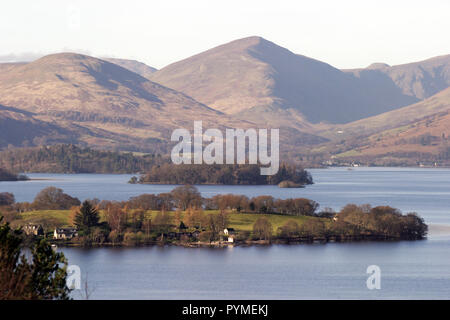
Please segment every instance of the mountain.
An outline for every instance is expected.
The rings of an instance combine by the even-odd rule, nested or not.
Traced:
[[[204,128],[280,128],[280,139],[283,156],[316,161],[316,155],[325,157],[368,156],[404,150],[413,154],[418,142],[432,144],[420,147],[424,152],[438,156],[436,141],[444,142],[447,135],[449,102],[449,55],[397,66],[375,63],[364,69],[340,70],[326,63],[294,53],[260,37],[249,37],[225,44],[157,70],[136,61],[120,59],[100,59],[80,54],[62,53],[50,55],[29,63],[0,63],[0,147],[71,143],[103,149],[167,153],[170,149],[169,139],[174,128],[186,128],[192,131],[193,121],[202,119]]]
[[[437,114],[446,113],[450,110],[450,87],[426,99],[417,103],[395,110],[375,116],[367,118],[343,125],[344,126],[336,126],[337,130],[343,131],[347,135],[354,135],[358,132],[368,134],[400,127],[414,123],[433,116]]]
[[[381,164],[418,164],[415,162],[429,162],[450,165],[450,87],[418,103],[403,108],[334,128],[335,132],[339,130],[339,140],[346,140],[347,147],[344,152],[337,154],[338,158],[348,158],[354,160],[369,160]],[[356,143],[354,138],[359,139]]]
[[[153,73],[157,71],[157,69],[135,60],[122,59],[112,58],[101,58],[104,60],[113,63],[131,71],[140,75],[145,78],[149,78],[149,76]]]
[[[310,123],[328,122],[333,123],[346,123],[399,108],[419,101],[417,97],[406,94],[386,75],[381,73],[372,81],[366,81],[353,73],[339,70],[330,65],[292,52],[260,37],[249,37],[225,44],[170,65],[150,75],[151,80],[185,93],[217,110],[245,119],[268,123],[275,119],[279,120],[281,115],[285,126],[298,126],[307,128]]]
[[[388,76],[403,93],[409,96],[422,100],[427,98],[449,87],[450,85],[450,55],[444,55],[422,61],[394,66],[390,66],[383,63],[375,63],[364,69],[343,70],[353,74],[362,80],[375,84],[377,78],[383,78],[383,75]]]
[[[203,120],[208,127],[221,127],[228,126],[245,128],[248,124],[232,119],[198,102],[184,94],[155,83],[137,74],[110,62],[84,55],[69,53],[62,53],[47,56],[30,63],[18,66],[0,74],[0,104],[11,110],[20,110],[14,114],[5,111],[5,122],[30,121],[40,126],[45,124],[68,134],[79,142],[92,146],[130,150],[154,150],[155,144],[168,140],[173,129],[182,127],[191,128],[194,120]]]

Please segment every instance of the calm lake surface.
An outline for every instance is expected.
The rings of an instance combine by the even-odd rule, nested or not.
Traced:
[[[343,168],[310,170],[316,183],[303,189],[281,189],[275,186],[198,186],[199,190],[207,197],[222,193],[244,194],[250,197],[258,195],[271,195],[278,198],[305,197],[315,200],[323,206],[338,209],[348,203],[380,205],[388,205],[399,208],[404,212],[417,211],[430,226],[430,236],[424,241],[337,243],[305,245],[280,245],[265,247],[239,247],[223,249],[201,249],[174,247],[116,248],[102,248],[92,249],[66,248],[62,249],[71,264],[79,265],[93,292],[91,298],[96,299],[392,299],[450,299],[450,169],[400,168],[357,168],[350,170]],[[124,200],[143,193],[158,193],[171,191],[175,186],[159,185],[130,185],[126,183],[132,175],[101,175],[29,174],[31,178],[40,180],[21,182],[0,182],[0,192],[13,192],[17,201],[31,201],[40,190],[48,186],[56,186],[81,200],[92,198],[115,200]],[[368,290],[366,284],[367,277],[366,270],[369,265],[378,265],[381,269],[381,290]],[[82,294],[75,290],[73,298],[82,298]]]

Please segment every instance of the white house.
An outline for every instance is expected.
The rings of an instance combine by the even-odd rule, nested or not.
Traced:
[[[223,231],[224,235],[228,235],[226,236],[234,234],[235,232],[234,228],[225,228]]]
[[[74,237],[78,236],[78,233],[76,229],[72,228],[68,229],[60,228],[56,228],[54,231],[53,239],[62,239],[66,240],[67,239],[71,239]]]

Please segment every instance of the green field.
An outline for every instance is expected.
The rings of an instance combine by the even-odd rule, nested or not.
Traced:
[[[300,225],[309,219],[317,219],[319,218],[304,216],[288,216],[271,214],[241,213],[233,212],[229,214],[229,227],[233,228],[237,231],[251,231],[256,220],[261,217],[265,217],[269,220],[273,227],[274,232],[288,220],[294,220]],[[29,223],[40,224],[48,231],[56,227],[70,227],[70,210],[41,210],[39,211],[33,211],[22,213],[13,223],[14,226],[22,226]],[[146,216],[154,218],[159,211],[147,211]],[[217,214],[219,210],[206,210],[204,214]],[[168,213],[174,217],[175,213],[172,211]]]
[[[69,222],[70,210],[41,210],[37,211],[33,211],[27,212],[20,214],[18,219],[13,222],[13,225],[20,226],[25,225],[29,223],[42,224],[44,228],[49,227],[69,227]]]

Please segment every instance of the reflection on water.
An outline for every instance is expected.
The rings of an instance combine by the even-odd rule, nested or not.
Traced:
[[[75,248],[64,248],[64,252],[72,264],[78,264],[84,274],[88,273],[89,285],[95,289],[92,297],[98,299],[340,299],[425,299],[450,298],[450,248],[448,239],[410,242],[368,243],[332,243],[324,245],[280,245],[265,247],[237,247],[230,249],[204,249],[169,247],[79,249]],[[380,266],[382,275],[381,290],[368,290],[366,286],[366,267],[374,264]],[[80,297],[79,293],[74,292],[74,297]]]

